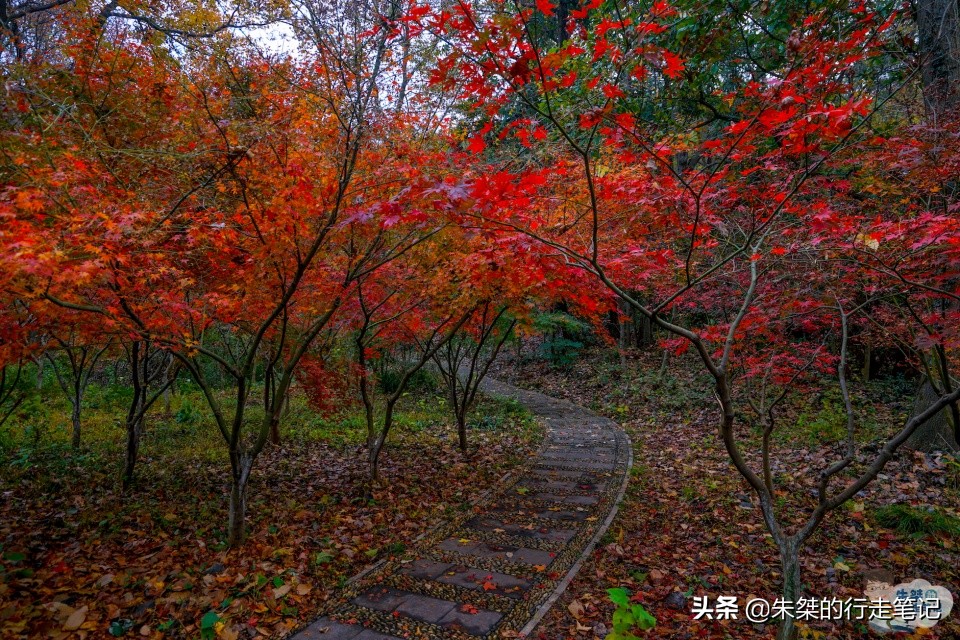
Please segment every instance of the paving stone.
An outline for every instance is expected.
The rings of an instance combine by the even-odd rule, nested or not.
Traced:
[[[583,505],[588,506],[598,503],[598,497],[589,495],[561,495],[539,492],[532,496],[539,500],[546,501],[559,502],[568,504]]]
[[[484,636],[491,632],[496,625],[501,620],[502,615],[495,612],[482,609],[478,609],[476,613],[467,613],[458,608],[449,612],[440,622],[440,626],[453,629],[461,629],[470,635],[479,636]]]
[[[478,543],[468,554],[479,557],[496,559],[499,558],[510,558],[518,548],[512,546],[489,543]]]
[[[515,551],[512,560],[532,565],[537,565],[548,566],[553,560],[556,554],[549,552],[524,548]]]
[[[516,527],[500,519],[489,516],[484,516],[476,516],[467,522],[466,526],[472,529],[489,532],[499,529],[503,529],[509,533],[509,528]]]
[[[484,543],[480,543],[474,549],[470,551],[468,555],[494,560],[501,559],[510,562],[516,562],[535,565],[536,564],[547,564],[551,561],[553,556],[547,552],[536,550],[496,544]]]
[[[600,462],[611,463],[615,461],[614,455],[594,453],[578,453],[570,451],[549,453],[540,457],[541,460],[549,461],[558,460],[574,463],[589,462]]]
[[[457,605],[457,603],[421,595],[415,594],[410,594],[404,600],[395,610],[398,613],[425,622],[436,624]]]
[[[519,599],[524,591],[530,587],[530,583],[520,578],[502,573],[463,566],[454,566],[437,578],[437,582],[454,585],[471,590],[481,590],[514,599]]]
[[[299,633],[296,637],[300,640],[354,640],[365,628],[353,625],[348,625],[333,621],[328,617],[324,617],[317,620]]]
[[[580,483],[569,481],[546,481],[544,482],[535,482],[523,483],[528,488],[541,490],[558,491],[566,491],[573,492],[578,490]]]
[[[531,527],[529,520],[523,525],[507,522],[494,518],[478,516],[467,523],[468,527],[484,531],[492,531],[499,529],[510,536],[525,537],[554,542],[566,542],[576,536],[576,529],[559,529],[539,526],[535,522]]]
[[[585,475],[584,472],[577,470],[559,469],[543,470],[537,470],[535,469],[520,482],[523,482],[529,479],[552,479],[567,478],[572,479],[579,478]]]
[[[522,506],[516,502],[508,503],[502,501],[492,505],[488,508],[488,512],[494,514],[510,514],[514,516],[521,516],[531,514],[536,514],[535,510]]]
[[[565,529],[545,527],[541,527],[528,531],[531,537],[541,540],[552,542],[559,542],[566,543],[575,537],[578,532],[574,529]]]
[[[575,521],[580,522],[585,521],[588,516],[587,512],[567,511],[556,511],[547,510],[539,512],[538,516],[542,518],[566,521]]]
[[[608,470],[614,467],[614,462],[605,463],[597,462],[570,462],[554,460],[540,460],[535,468],[542,468],[549,469],[555,467],[575,467],[586,470]]]
[[[447,563],[442,563],[436,562],[426,559],[418,559],[401,567],[400,573],[419,579],[426,580],[433,580],[452,566]]]
[[[357,605],[376,610],[387,612],[393,611],[396,607],[404,601],[407,596],[407,593],[388,587],[374,587],[357,596],[353,601]]]
[[[454,538],[448,538],[437,546],[442,550],[468,554],[475,549],[478,543],[474,541],[461,542],[460,539]]]

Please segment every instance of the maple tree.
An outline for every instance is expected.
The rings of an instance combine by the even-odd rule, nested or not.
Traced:
[[[49,359],[58,384],[71,405],[72,443],[73,449],[79,449],[81,440],[81,418],[84,396],[90,384],[92,375],[100,359],[111,347],[111,343],[97,344],[97,337],[84,336],[80,331],[85,325],[71,323],[69,319],[60,318],[58,327],[48,330],[54,341],[53,350],[47,350],[44,355]],[[63,366],[57,360],[66,360]]]
[[[781,551],[785,599],[794,600],[800,591],[798,550],[827,515],[867,485],[920,424],[960,398],[960,391],[947,390],[892,437],[877,456],[853,474],[855,451],[851,408],[846,452],[839,461],[821,470],[816,501],[791,534],[777,512],[769,468],[758,475],[744,459],[736,432],[738,385],[770,370],[778,386],[788,389],[831,335],[842,334],[838,363],[818,363],[836,369],[845,398],[849,329],[852,316],[876,317],[884,308],[952,298],[952,275],[937,265],[940,259],[956,265],[956,226],[952,219],[906,211],[886,211],[874,221],[853,204],[863,193],[848,175],[855,172],[858,155],[896,147],[866,126],[890,97],[873,100],[849,81],[850,69],[867,61],[895,18],[884,20],[861,5],[852,6],[847,23],[838,33],[831,14],[812,15],[797,23],[785,44],[783,67],[742,83],[735,91],[717,91],[727,113],[701,124],[666,127],[641,111],[643,91],[651,84],[661,100],[670,101],[672,84],[685,81],[685,60],[658,41],[678,12],[662,1],[634,11],[615,2],[594,2],[571,15],[581,20],[589,14],[596,25],[574,24],[569,41],[547,48],[537,37],[538,15],[552,16],[553,3],[539,3],[536,9],[506,3],[485,11],[463,3],[434,14],[422,27],[443,32],[457,44],[440,64],[435,82],[446,87],[454,77],[467,79],[463,94],[481,106],[489,119],[467,146],[473,153],[483,153],[496,121],[500,138],[513,137],[525,148],[550,140],[551,152],[533,169],[489,171],[466,178],[480,216],[494,226],[524,232],[567,257],[670,335],[677,349],[693,348],[712,378],[720,409],[719,434],[735,467],[758,494],[767,526]],[[906,270],[916,269],[916,279],[884,278],[853,256],[864,251],[892,255],[900,241],[914,250],[892,258]],[[911,321],[901,316],[885,330],[909,338]],[[793,619],[784,619],[779,637],[792,637]],[[804,315],[825,315],[832,308],[837,314],[806,323]],[[953,351],[956,337],[938,335]],[[896,244],[881,228],[896,228]],[[764,439],[764,459],[769,461],[770,441]],[[831,482],[843,477],[840,487],[831,493]],[[937,305],[950,318],[956,310]]]
[[[440,291],[434,286],[423,288],[430,276],[446,279],[442,267],[433,273],[409,267],[395,269],[375,290],[361,282],[357,288],[358,321],[354,339],[357,379],[367,427],[367,448],[371,483],[379,480],[379,459],[394,423],[394,414],[398,403],[405,393],[412,377],[429,363],[441,348],[451,340],[474,313],[476,307],[459,305],[449,298],[456,295],[449,289],[459,284],[455,279],[445,282],[446,291]],[[378,402],[373,368],[378,361],[384,361],[380,368],[389,369],[393,379],[384,392],[383,402]],[[415,345],[410,354],[409,345]],[[421,265],[434,268],[438,265]],[[399,353],[390,353],[400,348]]]
[[[509,307],[492,308],[489,302],[478,309],[476,322],[464,331],[447,342],[432,358],[447,388],[448,399],[456,420],[459,448],[463,454],[468,451],[467,418],[475,402],[481,384],[504,344],[510,336],[517,321],[507,315]]]
[[[434,364],[446,387],[448,400],[455,417],[461,451],[467,452],[467,418],[483,382],[506,342],[512,338],[519,341],[521,333],[538,334],[536,325],[539,310],[562,304],[592,325],[599,325],[601,316],[609,310],[610,300],[590,289],[584,273],[567,265],[551,252],[532,242],[523,234],[502,234],[474,228],[469,216],[462,216],[459,222],[469,238],[460,241],[463,253],[454,263],[462,274],[461,295],[470,296],[476,307],[476,314],[433,356]]]
[[[173,354],[202,391],[230,453],[232,486],[229,533],[232,543],[242,540],[248,476],[275,425],[298,363],[333,316],[353,280],[371,272],[418,240],[419,230],[392,240],[386,233],[402,208],[385,195],[382,206],[368,202],[370,187],[410,165],[397,146],[387,145],[390,122],[376,123],[369,108],[374,83],[381,70],[388,32],[371,39],[355,38],[355,49],[345,50],[342,41],[316,42],[315,64],[299,69],[285,63],[275,69],[251,52],[240,69],[226,64],[219,55],[193,58],[188,66],[173,65],[162,47],[142,47],[121,31],[110,45],[92,47],[92,36],[80,28],[77,33],[78,78],[83,88],[75,115],[56,131],[65,141],[14,150],[13,167],[32,167],[41,159],[27,154],[58,154],[61,165],[26,175],[27,181],[10,191],[5,201],[13,221],[9,259],[31,267],[18,269],[20,294],[98,317],[94,320],[131,336],[131,369],[144,372],[130,417],[130,473],[135,455],[139,419],[156,398],[143,395],[161,368],[151,363],[150,346]],[[147,115],[139,103],[117,93],[123,74],[136,74],[138,89],[158,92]],[[247,416],[248,395],[259,379],[267,379],[260,416]],[[233,387],[234,399],[226,405],[211,378],[211,367]],[[124,150],[131,145],[156,151],[142,162],[130,162]],[[56,223],[60,234],[30,235],[36,224]],[[95,114],[111,101],[110,117],[86,121],[79,114]],[[106,225],[108,242],[93,245],[90,234],[101,234]],[[39,132],[28,128],[19,136],[27,142]],[[367,139],[380,138],[380,147],[363,146]],[[230,46],[215,40],[213,54]],[[364,25],[347,22],[345,29],[363,29]],[[388,180],[394,199],[402,193]]]

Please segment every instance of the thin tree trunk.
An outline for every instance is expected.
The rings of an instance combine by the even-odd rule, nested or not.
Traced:
[[[72,447],[75,451],[80,448],[81,440],[81,398],[78,396],[72,404],[71,418],[72,424]]]
[[[785,602],[796,602],[801,592],[799,550],[801,543],[796,537],[790,537],[780,542],[781,564],[783,575],[782,595]],[[777,635],[777,640],[793,640],[796,633],[794,617],[785,614],[780,624]]]
[[[177,362],[174,357],[169,357],[168,363],[164,371],[165,381],[165,387],[163,391],[164,415],[168,418],[171,414],[172,397],[174,389],[174,380],[177,374]]]
[[[124,469],[123,476],[123,486],[124,490],[129,489],[133,482],[135,473],[136,464],[138,456],[141,432],[140,424],[141,418],[135,418],[127,423],[127,438]]]
[[[663,351],[661,363],[658,373],[658,378],[662,380],[666,373],[668,368],[669,360],[669,349],[664,349]]]
[[[279,430],[280,419],[279,415],[278,415],[271,419],[270,432],[270,440],[272,444],[276,445],[280,445],[281,442],[280,429]]]
[[[468,448],[466,422],[465,416],[458,412],[457,419],[457,423],[459,446],[462,453],[466,455]]]
[[[379,481],[379,458],[392,426],[392,421],[395,403],[399,398],[402,391],[402,387],[400,393],[395,394],[387,402],[384,412],[382,431],[376,439],[375,445],[370,452],[370,476],[371,484]]]
[[[379,481],[379,457],[386,435],[381,438],[375,438],[372,444],[369,448],[368,463],[369,461],[369,479],[371,483],[375,483]]]
[[[230,547],[235,547],[244,541],[246,534],[245,524],[247,501],[246,494],[249,477],[252,467],[252,459],[233,452],[231,454],[232,482],[229,506],[228,533],[228,543]]]
[[[960,4],[955,0],[919,0],[916,4],[916,17],[921,58],[925,102],[935,125],[941,116],[960,105]]]

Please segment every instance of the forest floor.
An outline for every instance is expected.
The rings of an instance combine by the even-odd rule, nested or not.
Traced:
[[[615,350],[593,348],[562,369],[534,359],[503,362],[494,374],[506,381],[586,406],[621,423],[634,441],[634,469],[625,499],[607,535],[533,635],[540,640],[604,638],[611,629],[613,610],[605,589],[624,586],[658,619],[651,638],[770,638],[775,628],[742,620],[692,620],[691,596],[737,596],[741,604],[756,596],[772,602],[780,593],[779,555],[764,525],[755,497],[730,463],[715,430],[717,412],[708,381],[697,374],[696,363],[689,355],[671,361],[668,375],[659,375],[662,353],[642,352],[631,354],[625,371]],[[833,513],[802,550],[802,578],[807,596],[819,598],[863,597],[864,571],[880,569],[892,572],[898,582],[921,578],[946,587],[960,601],[960,468],[943,456],[903,451],[888,465],[880,477],[846,506]],[[789,430],[775,437],[778,506],[795,523],[808,513],[816,471],[839,456],[844,416],[838,397],[828,394],[793,397],[781,412],[781,424]],[[862,418],[862,449],[875,452],[879,435],[901,426],[912,401],[912,384],[874,382],[855,387],[856,406]],[[879,637],[861,624],[809,622],[801,637],[824,638]],[[960,611],[956,610],[924,637],[960,638]],[[757,464],[758,430],[747,427],[740,430],[749,463]]]
[[[382,457],[382,483],[370,502],[363,498],[366,468],[359,415],[323,420],[298,401],[285,423],[282,446],[269,445],[257,462],[249,489],[249,538],[239,550],[227,550],[224,536],[229,468],[220,434],[193,409],[201,401],[188,394],[175,397],[170,415],[152,415],[143,447],[136,488],[124,495],[119,488],[122,430],[117,421],[117,403],[106,393],[93,393],[80,452],[70,451],[63,410],[53,398],[33,417],[48,428],[31,431],[24,421],[3,435],[0,483],[0,638],[226,638],[280,637],[310,621],[350,576],[385,556],[402,553],[407,542],[468,507],[471,500],[529,457],[542,436],[540,427],[514,402],[485,399],[477,414],[485,416],[472,432],[474,450],[467,459],[456,449],[456,434],[440,397],[424,392],[410,394]]]

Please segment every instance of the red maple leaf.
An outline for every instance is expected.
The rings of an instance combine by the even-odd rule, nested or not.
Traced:
[[[538,10],[542,13],[547,16],[553,16],[554,14],[555,5],[547,0],[536,0],[536,6]]]
[[[476,135],[471,137],[468,145],[468,150],[476,154],[482,153],[485,149],[486,145],[481,135]]]

